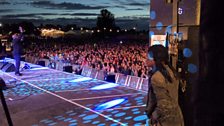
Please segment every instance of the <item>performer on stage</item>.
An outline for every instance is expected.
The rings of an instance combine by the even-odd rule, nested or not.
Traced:
[[[15,71],[15,75],[19,76],[23,76],[22,75],[19,70],[20,68],[20,64],[22,52],[22,43],[24,39],[24,34],[23,36],[24,30],[22,26],[19,26],[18,31],[19,29],[19,32],[15,32],[12,36],[13,48],[13,56],[15,60],[15,66],[16,70]]]

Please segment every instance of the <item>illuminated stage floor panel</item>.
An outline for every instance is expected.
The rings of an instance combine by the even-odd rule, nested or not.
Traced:
[[[147,93],[125,87],[120,85],[77,75],[63,72],[32,64],[30,63],[31,69],[22,71],[23,76],[19,77],[15,76],[13,72],[7,73],[0,71],[0,74],[6,83],[11,83],[14,87],[3,91],[6,99],[7,103],[13,122],[14,126],[115,126],[126,125],[137,126],[145,124],[147,118],[144,112]],[[1,103],[0,106],[0,126],[7,126],[6,118]],[[8,60],[11,62],[14,60]]]
[[[108,97],[108,98],[112,97],[123,96],[129,96],[139,94],[144,95],[144,93],[133,90],[127,89],[124,87],[113,87],[115,88],[100,90],[101,91],[97,90],[84,89],[82,90],[70,90],[60,91],[54,92],[57,94],[68,99],[94,99]]]
[[[31,96],[23,100],[23,101],[19,100],[11,102],[8,103],[12,118],[15,126],[49,126],[53,125],[60,126],[74,125],[81,126],[86,126],[88,122],[91,125],[98,124],[106,123],[107,125],[115,123],[118,123],[99,115],[101,113],[95,113],[78,106],[59,99],[58,98],[48,94],[43,94],[41,95],[35,96]],[[45,99],[42,98],[45,97]]]

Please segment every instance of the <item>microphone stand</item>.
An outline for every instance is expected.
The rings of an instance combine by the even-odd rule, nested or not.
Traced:
[[[4,80],[0,78],[0,94],[1,100],[5,113],[8,123],[9,126],[13,126],[12,119],[11,121],[10,113],[9,113],[7,105],[5,99],[3,92],[4,89],[6,89],[6,86],[4,81],[2,81]]]

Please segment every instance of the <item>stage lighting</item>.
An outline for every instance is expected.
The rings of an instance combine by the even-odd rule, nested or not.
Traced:
[[[94,110],[98,110],[96,111],[100,110],[103,110],[111,108],[122,103],[127,99],[124,98],[120,98],[116,99],[113,100],[109,101],[108,101],[97,106]]]
[[[3,108],[5,112],[5,113],[8,123],[9,126],[13,126],[13,125],[10,115],[6,102],[3,91],[4,90],[8,89],[7,88],[4,80],[0,77],[0,96]]]

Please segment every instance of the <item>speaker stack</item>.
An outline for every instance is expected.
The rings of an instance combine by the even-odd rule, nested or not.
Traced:
[[[40,61],[37,62],[38,65],[45,67],[45,61],[40,60]]]
[[[0,65],[0,69],[5,72],[14,72],[15,70],[15,65],[11,63],[5,62],[1,62]]]
[[[63,69],[63,71],[71,73],[73,72],[72,66],[64,66]]]
[[[111,74],[110,76],[110,74],[105,77],[105,81],[115,83],[115,75]]]

